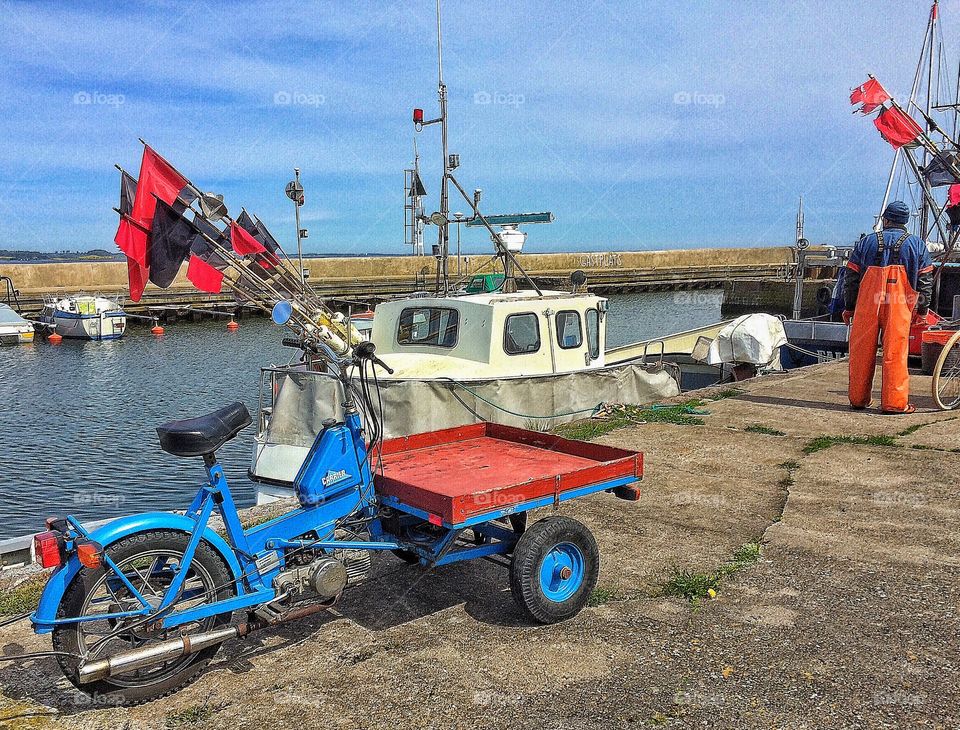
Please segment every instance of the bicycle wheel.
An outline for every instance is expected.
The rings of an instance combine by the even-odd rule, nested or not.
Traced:
[[[942,410],[951,410],[960,405],[960,330],[957,330],[945,344],[934,368],[932,382],[932,394],[935,401]]]

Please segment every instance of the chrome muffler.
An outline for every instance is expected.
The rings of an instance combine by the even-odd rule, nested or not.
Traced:
[[[262,619],[219,628],[211,631],[193,635],[187,635],[106,658],[85,662],[78,668],[77,681],[82,684],[88,683],[174,660],[222,643],[230,639],[243,637],[254,631],[312,615],[330,607],[330,603],[307,606],[287,612],[277,619],[268,621]]]

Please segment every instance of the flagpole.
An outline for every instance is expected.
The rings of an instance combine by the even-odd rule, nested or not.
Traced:
[[[325,305],[322,300],[317,297],[313,291],[302,285],[301,294],[309,301],[305,302],[310,306],[315,307],[319,312],[326,316],[332,325],[336,323],[334,319],[335,313]],[[187,186],[197,193],[198,199],[202,199],[203,193],[188,177],[184,175],[174,166],[159,154],[142,138],[137,138],[144,147],[149,149],[163,159],[165,163],[187,182]],[[338,333],[332,328],[319,325],[311,319],[309,315],[302,314],[308,325],[304,328],[311,334],[320,327],[324,327],[332,335],[340,339]],[[193,203],[181,200],[189,210],[206,222],[213,226],[214,225],[202,212],[193,208]],[[268,293],[276,295],[278,301],[285,298],[277,294],[279,293],[265,282],[260,283]],[[215,241],[202,231],[197,230],[205,240],[216,248],[225,251]],[[301,306],[293,297],[295,289],[290,289],[288,292],[292,300],[290,304],[295,305],[294,309],[300,309]],[[221,217],[230,224],[236,224],[236,221],[226,214]],[[233,263],[233,265],[243,271],[247,270],[243,267]],[[233,257],[233,252],[229,251],[227,255]],[[285,267],[281,267],[285,273],[287,271]],[[347,334],[349,337],[349,330],[347,329]],[[118,169],[122,169],[117,165]],[[226,259],[230,263],[229,259]]]

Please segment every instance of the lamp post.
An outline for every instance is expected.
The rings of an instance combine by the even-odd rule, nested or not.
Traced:
[[[305,203],[304,190],[300,180],[300,169],[294,167],[295,179],[287,184],[285,191],[286,195],[294,202],[295,208],[295,218],[297,234],[297,247],[301,282],[305,287],[305,279],[302,249],[302,240],[306,231],[301,228],[300,217],[300,207]]]
[[[457,273],[458,279],[461,275],[461,223],[465,216],[460,212],[455,212],[454,216],[458,224],[457,229]]]

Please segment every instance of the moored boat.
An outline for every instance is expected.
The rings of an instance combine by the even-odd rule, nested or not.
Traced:
[[[110,340],[122,337],[126,327],[126,314],[118,300],[98,295],[78,295],[57,297],[46,302],[41,316],[40,321],[51,326],[56,333],[65,338],[93,340]]]
[[[34,338],[34,327],[30,322],[19,315],[8,304],[0,303],[0,344],[20,344],[32,342]]]

